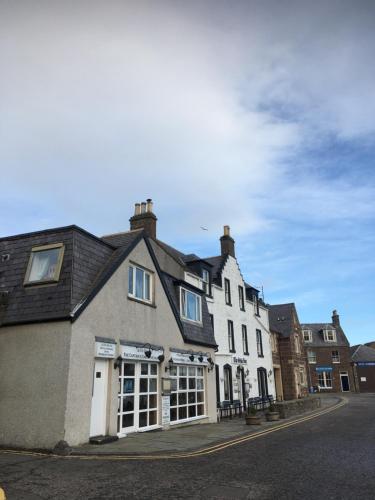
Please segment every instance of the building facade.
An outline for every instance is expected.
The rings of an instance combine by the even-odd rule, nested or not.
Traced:
[[[323,392],[347,392],[354,389],[354,384],[351,366],[351,355],[349,343],[341,326],[339,316],[334,309],[331,323],[316,323],[302,324],[303,336],[305,346],[307,354],[309,383],[310,387]]]
[[[131,221],[131,231],[99,238],[75,226],[54,229],[0,239],[0,395],[0,445],[50,448],[62,439],[75,446],[98,436],[124,437],[130,433],[189,424],[216,421],[216,407],[214,357],[216,345],[204,292],[185,280],[185,266],[179,264],[160,248],[155,252],[156,220],[150,203],[136,206],[136,212]]]
[[[288,400],[297,399],[306,396],[308,392],[308,384],[306,362],[306,355],[302,339],[302,332],[296,308],[294,303],[271,305],[269,307],[270,328],[274,338],[273,358],[276,371],[275,376],[277,376],[278,398]]]
[[[375,393],[375,349],[370,347],[367,345],[357,345],[351,347],[351,357],[353,372],[354,390],[361,393],[368,392]]]
[[[271,346],[268,316],[268,309],[260,299],[258,290],[245,282],[235,255],[235,243],[230,234],[229,226],[225,226],[223,235],[220,239],[221,251],[220,255],[203,259],[195,262],[197,272],[206,283],[205,286],[207,303],[218,347],[216,354],[216,364],[217,404],[223,406],[235,403],[245,407],[249,397],[266,397],[270,395],[275,396],[275,386],[273,372]]]

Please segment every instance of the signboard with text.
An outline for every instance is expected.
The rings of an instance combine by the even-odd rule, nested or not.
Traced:
[[[95,357],[102,358],[115,358],[116,349],[116,345],[115,343],[105,342],[100,342],[96,341],[95,344]]]
[[[120,354],[123,359],[128,359],[150,361],[159,361],[158,357],[163,354],[163,350],[157,349],[153,349],[146,345],[141,347],[140,346],[120,345]],[[146,352],[148,352],[151,351],[150,357],[146,357]]]

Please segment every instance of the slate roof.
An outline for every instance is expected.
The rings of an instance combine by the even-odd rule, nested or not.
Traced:
[[[365,345],[358,345],[350,347],[351,353],[351,357],[353,362],[375,362],[375,349],[372,348]]]
[[[222,278],[221,274],[227,260],[228,256],[229,255],[218,255],[220,256],[216,256],[205,258],[204,260],[209,263],[212,267],[212,281],[219,286],[222,286]]]
[[[305,345],[308,346],[320,347],[339,346],[337,347],[349,346],[349,342],[341,327],[340,326],[336,326],[332,323],[310,323],[306,324],[301,324],[302,330],[307,329],[312,332],[312,342],[306,342]],[[327,329],[334,329],[336,332],[336,342],[326,342],[324,339],[323,331]]]
[[[269,305],[269,317],[270,329],[275,332],[280,334],[284,337],[289,337],[292,332],[293,334],[293,314],[295,314],[298,321],[298,317],[294,303],[286,303],[288,304]]]
[[[0,291],[8,291],[8,304],[2,310],[0,314],[0,324],[5,325],[38,321],[44,321],[70,318],[71,312],[81,297],[88,293],[92,283],[114,251],[114,248],[77,226],[68,226],[14,236],[0,239],[0,255],[9,254],[9,260],[0,259]],[[23,284],[32,247],[53,243],[63,243],[65,248],[59,282],[50,286],[36,286],[28,287]]]
[[[0,326],[19,324],[24,323],[76,319],[108,280],[130,252],[143,237],[151,255],[182,335],[187,342],[213,347],[217,345],[215,339],[203,291],[195,290],[202,294],[202,316],[203,326],[181,320],[179,312],[179,301],[178,288],[174,280],[161,271],[151,244],[142,229],[105,236],[100,239],[77,226],[72,225],[64,227],[13,236],[0,239]],[[64,246],[64,254],[59,281],[55,284],[48,286],[24,286],[24,279],[32,247],[62,242]],[[172,251],[180,260],[180,265],[184,267],[183,254],[163,243],[168,249],[168,254]],[[9,259],[2,259],[1,255],[9,255]],[[187,288],[193,287],[186,283]]]

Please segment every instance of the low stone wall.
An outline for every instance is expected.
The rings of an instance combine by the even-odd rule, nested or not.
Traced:
[[[321,398],[318,396],[309,396],[302,399],[292,400],[273,403],[276,409],[279,413],[281,418],[287,418],[292,416],[301,414],[305,412],[310,411],[317,409],[321,407]]]

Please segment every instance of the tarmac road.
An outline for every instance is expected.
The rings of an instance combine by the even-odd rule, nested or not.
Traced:
[[[180,498],[215,499],[375,499],[375,394],[349,396],[349,403],[341,408],[320,417],[226,449],[210,455],[175,460],[133,461],[86,460],[0,454],[0,487],[4,489],[7,500],[58,499],[176,499]]]

